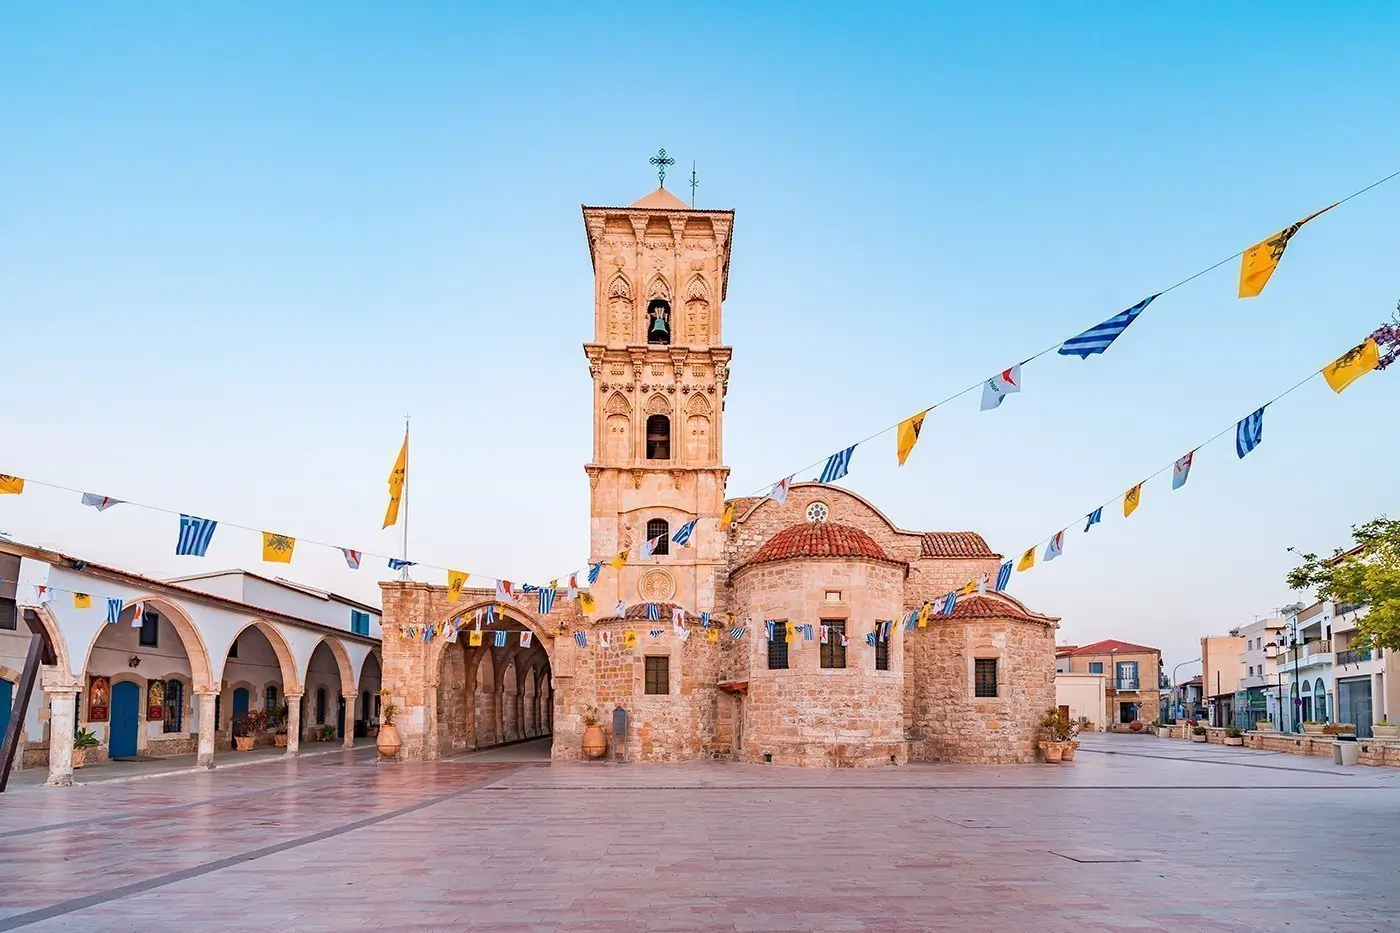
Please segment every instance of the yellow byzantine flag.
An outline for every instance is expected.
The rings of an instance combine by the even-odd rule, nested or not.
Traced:
[[[1374,338],[1369,338],[1365,343],[1354,348],[1324,368],[1323,372],[1326,382],[1336,393],[1340,393],[1362,375],[1377,368],[1379,364],[1379,352],[1378,345]]]
[[[1123,514],[1125,518],[1129,517],[1136,509],[1140,503],[1141,492],[1143,483],[1139,483],[1127,491],[1124,495]]]
[[[594,597],[589,593],[580,593],[579,596],[581,610],[586,613],[593,613],[596,609],[596,603]]]
[[[469,631],[469,647],[477,647],[482,645],[483,636],[483,632],[476,630]]]
[[[448,569],[447,574],[447,578],[448,598],[449,602],[456,602],[460,599],[461,592],[469,577],[469,573],[457,570]]]
[[[296,538],[289,536],[263,531],[262,536],[262,560],[268,562],[291,563]]]
[[[628,558],[629,550],[623,550],[614,557],[609,563],[616,570],[621,570],[625,564]]]
[[[924,419],[930,408],[899,423],[897,431],[897,453],[899,466],[903,466],[909,454],[918,440]]]
[[[971,581],[966,584],[963,589],[963,596],[971,596],[977,591],[978,587],[977,581]]]
[[[1242,261],[1239,291],[1239,298],[1256,297],[1261,293],[1279,262],[1289,241],[1305,223],[1336,206],[1334,204],[1309,216],[1246,250]]]
[[[92,607],[92,601],[89,594],[74,592],[73,597],[74,605],[75,609],[87,609]]]
[[[785,640],[788,644],[794,642],[796,638],[796,628],[794,624],[790,622],[785,622]]]
[[[389,501],[383,525],[384,529],[396,523],[405,484],[408,436],[407,431],[402,446],[388,479],[389,493]]]
[[[22,494],[24,486],[24,479],[15,476],[0,474],[0,494]]]
[[[719,638],[719,630],[712,627],[706,631],[707,642],[717,642]]]
[[[918,611],[917,620],[916,624],[918,628],[922,628],[927,627],[931,611],[929,602],[924,602]]]
[[[1017,565],[1017,572],[1023,572],[1029,570],[1034,566],[1036,558],[1036,548],[1033,546],[1025,551],[1020,558]]]
[[[720,522],[719,529],[723,530],[729,526],[734,520],[735,507],[733,503],[727,503],[723,511]]]
[[[627,630],[624,634],[624,647],[630,649],[636,646],[638,639],[638,633],[634,630]]]

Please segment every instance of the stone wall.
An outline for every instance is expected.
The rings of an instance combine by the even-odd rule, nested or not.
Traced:
[[[869,559],[790,559],[745,567],[733,575],[735,607],[746,619],[751,615],[755,623],[736,658],[741,667],[729,676],[748,681],[747,695],[741,700],[743,747],[739,757],[746,761],[813,766],[868,766],[904,763],[902,692],[902,631],[896,626],[890,640],[890,671],[875,671],[875,650],[864,641],[877,620],[892,620],[900,613],[904,567]],[[816,636],[811,642],[800,637],[789,645],[789,669],[768,670],[764,619],[812,625]],[[823,669],[820,665],[820,626],[824,620],[845,622],[848,639],[845,668]],[[841,599],[826,599],[828,592],[839,593]]]
[[[904,701],[910,760],[980,763],[1034,762],[1039,734],[1038,720],[1054,703],[1054,623],[1015,619],[941,620],[936,616],[929,626],[908,634],[905,643],[905,688]],[[996,698],[974,698],[973,670],[975,657],[997,657],[999,694]]]

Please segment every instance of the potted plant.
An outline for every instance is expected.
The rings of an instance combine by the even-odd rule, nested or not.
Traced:
[[[1192,728],[1191,742],[1204,743],[1208,741],[1208,730],[1203,725],[1197,725]]]
[[[75,731],[74,736],[72,758],[72,765],[74,769],[83,767],[85,763],[86,750],[100,744],[96,736],[90,729],[80,728]]]
[[[606,750],[606,739],[599,724],[598,709],[595,705],[589,704],[585,708],[582,718],[586,728],[582,739],[582,751],[591,759],[600,758]]]
[[[398,709],[397,705],[391,702],[385,702],[381,708],[381,722],[376,742],[377,751],[381,758],[393,758],[398,754],[401,747],[401,740],[394,722]]]
[[[1275,725],[1271,719],[1260,719],[1254,725],[1254,730],[1257,731],[1264,732],[1275,731]]]
[[[1238,747],[1243,745],[1243,731],[1237,725],[1231,724],[1224,729],[1225,737],[1223,741],[1225,745]]]
[[[1078,720],[1078,731],[1082,733],[1086,731],[1094,731],[1093,725],[1090,719],[1086,716],[1081,716]]]
[[[1169,738],[1171,734],[1171,730],[1170,726],[1163,723],[1158,719],[1153,719],[1152,726],[1156,731],[1158,738]]]
[[[316,732],[319,741],[326,742],[334,741],[336,737],[336,725],[327,723],[317,727]]]
[[[258,737],[266,732],[268,727],[269,716],[266,710],[253,710],[236,717],[233,723],[233,733],[236,751],[250,751],[256,743]]]
[[[1073,741],[1073,729],[1067,714],[1055,707],[1050,707],[1039,721],[1045,737],[1039,744],[1045,763],[1058,763],[1063,760],[1073,760],[1074,751],[1078,744]]]
[[[1139,719],[1135,718],[1129,725],[1130,730],[1135,733],[1141,732],[1144,728],[1144,723]]]
[[[1375,738],[1380,738],[1391,739],[1400,738],[1400,724],[1390,724],[1384,715],[1380,723],[1373,725],[1373,734]]]
[[[287,727],[288,709],[285,704],[273,708],[268,715],[269,727],[273,730],[275,746],[285,748],[288,743]]]
[[[1302,724],[1304,733],[1310,735],[1320,735],[1324,733],[1327,724],[1322,721],[1304,721]]]

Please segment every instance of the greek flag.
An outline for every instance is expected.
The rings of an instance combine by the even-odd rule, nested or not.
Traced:
[[[703,628],[708,628],[711,623],[711,614],[707,611],[703,611],[700,613],[701,623]]]
[[[107,598],[107,613],[106,620],[108,624],[117,624],[124,605],[123,599],[118,598]]]
[[[856,445],[853,445],[830,456],[818,480],[821,483],[831,483],[847,475],[852,455]]]
[[[527,593],[539,591],[541,588],[537,586],[526,583],[521,585],[520,592]]]
[[[416,565],[416,562],[400,559],[388,558],[388,568],[395,571],[400,570]]]
[[[573,634],[574,641],[577,647],[582,648],[587,647],[587,639],[585,631],[575,631]]]
[[[808,641],[813,640],[815,635],[813,625],[809,623],[799,626],[799,627],[803,634],[803,638]]]
[[[660,608],[658,604],[652,603],[648,603],[646,611],[646,617],[647,621],[659,621],[660,617]]]
[[[600,573],[604,562],[602,561],[598,561],[591,566],[588,572],[587,579],[590,586],[594,585]]]
[[[658,629],[648,631],[649,636],[653,638],[657,638],[664,634],[664,630]]]
[[[1094,525],[1102,522],[1102,505],[1087,515],[1084,530],[1086,532]]]
[[[776,624],[774,620],[765,620],[764,624],[765,626],[767,642],[775,642],[775,628]]]
[[[1238,458],[1243,458],[1262,442],[1262,427],[1264,408],[1261,408],[1237,423],[1236,446]]]
[[[1090,355],[1103,353],[1108,347],[1136,318],[1151,302],[1157,295],[1152,295],[1122,312],[1068,340],[1057,351],[1063,355],[1078,355],[1084,360]]]
[[[954,611],[957,599],[957,592],[950,592],[945,598],[942,608],[940,610],[940,614],[947,616],[951,616]]]
[[[905,627],[906,631],[914,631],[917,627],[917,612],[911,611],[905,620]]]
[[[175,554],[182,555],[204,557],[217,527],[217,521],[181,514],[180,519],[180,530]]]
[[[894,625],[893,620],[888,620],[879,623],[880,629],[880,639],[885,641],[889,640]]]
[[[494,604],[490,604],[485,607],[484,616],[484,620],[486,624],[493,624],[496,616]],[[480,627],[480,620],[478,623],[478,630]]]
[[[746,626],[740,625],[730,629],[729,634],[733,639],[738,640],[742,638],[746,633]]]
[[[507,643],[508,632],[504,630],[499,630],[494,633],[494,645],[497,647],[505,647]]]
[[[672,537],[672,541],[679,546],[683,547],[688,545],[697,523],[699,519],[692,519],[680,527]]]
[[[552,607],[557,591],[550,588],[543,588],[538,591],[538,610],[539,614],[547,615],[552,612]]]
[[[866,633],[865,639],[867,644],[872,647],[876,646],[877,638],[876,633],[872,631],[873,632]]]

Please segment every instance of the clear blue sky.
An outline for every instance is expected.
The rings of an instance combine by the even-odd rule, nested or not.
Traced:
[[[1019,5],[914,7],[532,5],[527,13],[462,4],[8,5],[0,13],[0,293],[6,360],[1,470],[321,540],[390,552],[395,533],[378,529],[404,412],[414,413],[413,556],[513,579],[543,579],[586,559],[590,386],[580,345],[591,333],[591,278],[578,204],[628,204],[655,186],[646,158],[661,145],[678,158],[672,188],[697,160],[700,206],[738,210],[725,339],[736,348],[725,438],[733,494],[744,494],[1118,311],[1400,166],[1395,5]],[[1101,358],[1045,358],[1025,369],[1025,393],[982,415],[973,396],[932,414],[909,465],[896,471],[890,436],[857,450],[849,482],[905,528],[974,528],[1008,554],[1052,534],[1358,341],[1395,309],[1400,178],[1305,227],[1261,299],[1237,301],[1234,263],[1162,298]],[[1338,399],[1318,381],[1267,412],[1263,446],[1239,463],[1227,441],[1201,452],[1185,491],[1157,479],[1134,518],[1070,534],[1064,558],[1015,580],[1012,591],[1063,620],[1062,642],[1114,637],[1162,646],[1170,665],[1197,656],[1197,641],[1288,602],[1286,547],[1324,550],[1344,542],[1349,524],[1395,509],[1394,374],[1371,375]],[[99,514],[38,488],[0,502],[0,530],[160,575],[259,563],[255,535],[221,530],[206,562],[173,557],[173,519],[125,508]],[[376,599],[371,568],[352,575],[334,552],[298,549],[294,577]]]

